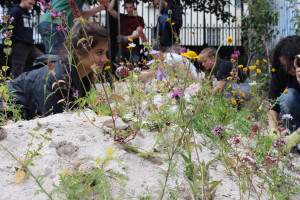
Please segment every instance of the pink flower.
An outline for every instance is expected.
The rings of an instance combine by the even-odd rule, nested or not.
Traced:
[[[234,144],[237,144],[241,142],[242,140],[242,138],[238,137],[233,137],[229,140]]]
[[[223,131],[223,127],[220,125],[216,125],[218,126],[215,126],[213,131],[215,135],[220,137],[221,136]]]
[[[177,90],[173,92],[172,97],[176,99],[179,99],[181,94],[182,94],[181,91]]]
[[[275,158],[273,158],[267,155],[266,158],[265,158],[267,163],[272,164],[276,162],[278,160]]]

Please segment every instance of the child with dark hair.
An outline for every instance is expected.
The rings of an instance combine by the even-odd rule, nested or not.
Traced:
[[[26,119],[30,119],[39,116],[46,116],[52,114],[63,112],[64,108],[70,107],[70,103],[74,100],[76,96],[80,97],[84,97],[91,88],[91,78],[94,73],[100,73],[107,58],[106,55],[108,48],[109,35],[106,29],[95,23],[90,23],[86,21],[84,24],[77,23],[73,29],[75,35],[71,40],[70,44],[63,46],[71,46],[71,48],[61,52],[61,56],[46,60],[47,65],[41,68],[22,74],[13,81],[8,83],[8,88],[13,99],[14,105],[20,108],[21,115]],[[86,38],[86,40],[82,40],[82,38]]]
[[[202,64],[202,69],[205,73],[206,78],[211,74],[213,79],[213,87],[211,90],[212,93],[217,93],[222,92],[228,96],[232,96],[233,92],[231,91],[236,91],[236,95],[233,95],[238,99],[244,99],[249,96],[248,87],[248,82],[246,82],[247,75],[238,68],[234,68],[232,62],[224,60],[219,58],[215,59],[216,56],[216,49],[212,47],[207,47],[201,51],[200,56],[200,60]],[[229,89],[228,80],[232,80]],[[215,60],[217,63],[215,64]],[[216,66],[213,68],[214,65]]]
[[[272,75],[268,97],[274,101],[279,98],[279,102],[271,109],[268,116],[269,122],[269,126],[274,128],[278,127],[276,123],[279,118],[279,113],[284,114],[290,114],[293,118],[289,124],[288,128],[292,131],[297,129],[300,125],[300,85],[297,80],[296,75],[296,70],[294,64],[295,56],[300,54],[300,36],[293,35],[295,36],[289,36],[285,38],[278,43],[273,50],[272,57]]]

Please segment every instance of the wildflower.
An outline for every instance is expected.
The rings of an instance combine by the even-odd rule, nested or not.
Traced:
[[[274,72],[277,70],[274,68],[272,68],[271,71]]]
[[[243,68],[243,71],[248,71],[248,69],[247,68]]]
[[[155,73],[157,77],[158,80],[161,81],[167,76],[165,75],[167,70],[168,69],[158,69]]]
[[[227,81],[231,81],[232,79],[232,77],[227,77]]]
[[[83,16],[82,15],[76,4],[74,0],[68,0],[73,14],[75,17],[75,18],[79,18]]]
[[[152,55],[158,54],[161,52],[156,50],[152,50],[148,53]]]
[[[179,99],[181,94],[182,94],[181,91],[177,90],[173,92],[172,97],[176,99]]]
[[[77,89],[76,89],[73,94],[74,97],[78,97],[79,95],[79,93]]]
[[[132,70],[136,73],[140,73],[141,72],[141,68],[140,67],[136,67]]]
[[[218,126],[215,126],[213,130],[214,134],[215,135],[220,137],[221,135],[222,137],[223,127],[220,125],[216,125]]]
[[[248,69],[252,70],[256,69],[257,66],[255,65],[253,65],[248,67],[250,68]]]
[[[132,43],[133,41],[133,39],[132,38],[128,38],[128,41]]]
[[[241,142],[242,140],[242,138],[240,137],[233,137],[229,140],[234,144],[237,144]]]
[[[253,132],[257,132],[259,130],[259,126],[256,124],[254,124],[252,128],[252,129]]]
[[[255,81],[253,81],[248,84],[251,86],[256,86],[257,84],[257,82]]]
[[[288,94],[288,90],[286,88],[283,92],[284,94]]]
[[[233,54],[231,54],[231,58],[236,58],[240,55],[240,51],[237,50],[236,52],[235,50]]]
[[[194,83],[192,84],[188,87],[186,88],[184,92],[186,94],[184,95],[190,96],[194,96],[199,92],[200,88],[201,88],[200,83]]]
[[[232,100],[231,101],[232,105],[236,105],[237,103],[238,102],[234,99]]]
[[[278,140],[273,142],[273,146],[276,147],[281,147],[285,146],[286,143],[287,145],[287,141],[283,138],[279,138]]]
[[[199,56],[193,51],[189,51],[185,53],[183,53],[180,55],[191,59],[195,59]]]
[[[51,2],[52,4],[51,0],[49,3],[45,0],[41,0],[37,2],[39,3],[37,4],[40,4],[44,11],[45,10],[47,9],[51,10],[52,8]]]
[[[167,23],[168,22],[172,20],[169,18],[166,19]]]
[[[175,22],[172,22],[171,25],[175,25]]]
[[[256,69],[256,73],[258,74],[261,73],[261,69]]]
[[[116,71],[121,77],[125,78],[129,76],[130,74],[129,73],[129,69],[128,68],[124,66],[121,66],[117,68]]]
[[[187,49],[183,47],[180,48],[180,53],[186,53],[187,51]]]
[[[106,70],[110,69],[110,66],[107,66],[103,69]]]
[[[255,64],[258,65],[260,64],[260,61],[258,60],[256,60]]]
[[[267,155],[265,158],[267,163],[272,164],[276,162],[278,160],[275,158],[273,158]]]
[[[114,154],[115,153],[115,149],[111,147],[108,147],[106,150],[108,156],[110,156]]]
[[[68,27],[64,27],[62,24],[58,23],[56,23],[57,27],[56,25],[56,30],[59,32],[67,31],[68,29]]]
[[[229,60],[232,62],[236,62],[236,60],[232,58]]]
[[[283,120],[290,120],[288,119],[293,120],[293,118],[291,114],[283,114],[282,117]]]
[[[263,62],[267,63],[269,62],[265,59],[263,59]]]
[[[227,37],[226,40],[227,43],[230,44],[234,41],[233,40],[232,37]]]
[[[252,94],[254,93],[254,90],[249,90],[249,93]]]
[[[150,65],[154,63],[156,61],[154,59],[149,61],[146,63],[146,65]]]

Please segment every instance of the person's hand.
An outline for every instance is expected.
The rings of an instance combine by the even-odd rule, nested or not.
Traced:
[[[110,1],[108,0],[97,0],[100,4],[106,7],[107,7]]]
[[[117,41],[120,42],[124,42],[128,41],[128,36],[119,35],[117,38]]]

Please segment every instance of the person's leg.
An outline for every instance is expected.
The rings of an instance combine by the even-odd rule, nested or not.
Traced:
[[[42,38],[45,48],[45,54],[57,54],[61,45],[62,45],[65,40],[65,38],[62,32],[58,32],[56,29],[56,25],[49,22],[44,22],[39,25],[39,32]]]
[[[296,89],[292,88],[288,88],[288,93],[286,94],[282,94],[281,98],[280,99],[280,104],[281,114],[290,114],[293,118],[292,120],[286,121],[285,119],[285,124],[287,124],[289,129],[292,131],[297,130],[300,126],[300,94]]]
[[[42,56],[43,54],[43,52],[34,45],[32,45],[28,57],[24,70],[24,72],[33,70],[33,64],[36,58]]]
[[[25,64],[28,57],[29,51],[27,50],[31,47],[28,44],[20,42],[14,42],[12,46],[12,67],[11,74],[12,78],[16,78],[17,77],[22,73],[23,73]]]

